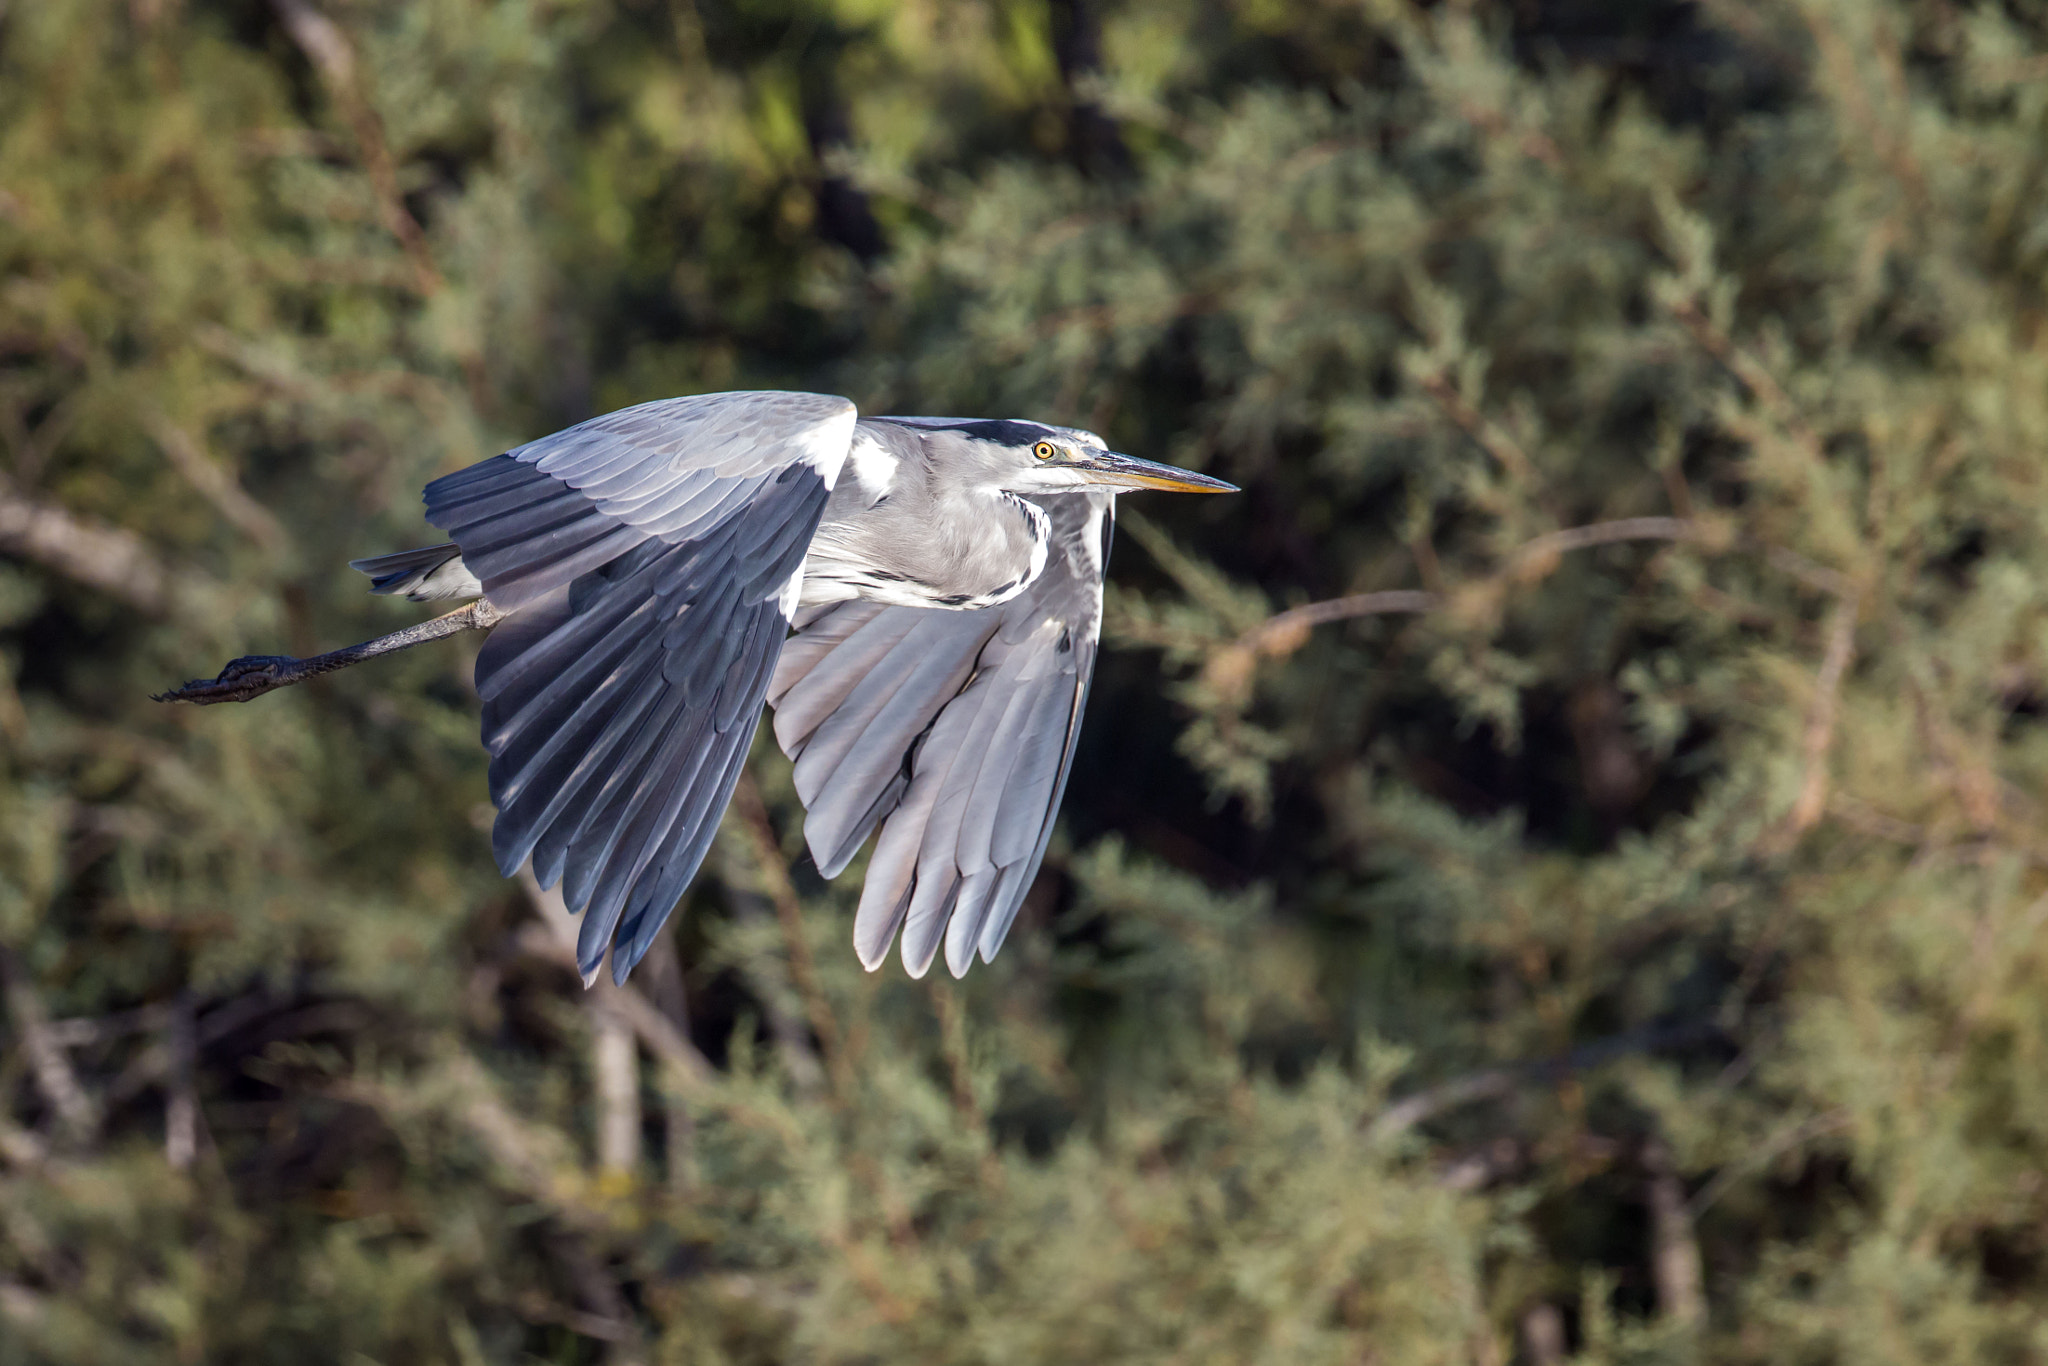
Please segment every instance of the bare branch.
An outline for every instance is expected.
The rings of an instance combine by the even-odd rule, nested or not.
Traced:
[[[48,1037],[48,1015],[40,996],[14,953],[0,947],[0,982],[5,985],[9,1013],[40,1090],[70,1139],[81,1144],[90,1140],[100,1122],[99,1107],[82,1087],[64,1051]]]
[[[182,991],[170,1012],[167,1044],[170,1057],[170,1083],[167,1090],[165,1152],[168,1165],[175,1170],[187,1170],[196,1158],[199,1140],[200,1116],[196,1090],[197,1030],[194,1005],[189,991]]]
[[[1420,613],[1436,609],[1444,603],[1442,594],[1416,590],[1387,590],[1318,601],[1277,613],[1259,626],[1239,637],[1238,646],[1271,656],[1283,656],[1300,647],[1312,627],[1374,615]]]
[[[1388,590],[1319,601],[1282,611],[1241,635],[1229,648],[1272,657],[1285,657],[1305,643],[1309,632],[1316,626],[1374,615],[1424,613],[1445,605],[1444,593],[1415,590]],[[1640,517],[1590,524],[1544,534],[1516,548],[1509,558],[1510,569],[1519,579],[1542,573],[1563,553],[1630,541],[1714,541],[1714,530],[1692,519],[1669,517]]]
[[[503,619],[503,614],[486,599],[479,599],[462,608],[371,641],[305,659],[275,656],[250,656],[231,661],[214,680],[197,680],[153,697],[155,701],[210,705],[225,702],[244,702],[262,694],[384,655],[473,629],[488,629]]]
[[[143,418],[152,436],[175,468],[230,523],[273,556],[286,549],[289,539],[285,529],[273,514],[249,495],[229,471],[207,454],[193,436],[152,405],[144,407]]]
[[[33,562],[113,597],[148,615],[162,616],[172,608],[173,577],[153,550],[139,537],[126,530],[92,523],[54,504],[31,497],[0,476],[0,552]]]
[[[742,969],[762,1007],[766,1024],[782,1064],[800,1094],[815,1095],[824,1090],[828,1080],[804,1020],[799,1016],[799,994],[781,958],[771,952],[751,953]],[[754,861],[741,853],[741,845],[752,843],[744,830],[738,839],[719,838],[714,849],[720,880],[726,884],[734,918],[743,922],[767,922],[775,917],[769,897],[753,888],[760,881]]]
[[[794,984],[804,1002],[809,1021],[827,1065],[835,1096],[843,1097],[849,1093],[850,1078],[845,1074],[846,1058],[837,1019],[819,983],[805,933],[801,905],[789,876],[764,802],[751,772],[743,772],[732,803],[749,841],[754,866],[763,887],[777,911]]]
[[[634,1033],[630,1023],[618,1012],[601,1009],[593,1012],[592,1055],[595,1099],[598,1113],[597,1158],[600,1171],[609,1175],[629,1177],[639,1169],[641,1116],[637,1054]]]
[[[1700,1250],[1680,1178],[1673,1168],[1669,1152],[1662,1143],[1653,1141],[1644,1149],[1643,1160],[1648,1173],[1647,1202],[1650,1214],[1651,1270],[1661,1317],[1683,1327],[1696,1327],[1705,1316],[1704,1276]]]
[[[1562,529],[1536,537],[1510,551],[1503,572],[1460,592],[1498,588],[1504,579],[1527,583],[1550,574],[1563,554],[1608,545],[1643,541],[1688,542],[1713,551],[1743,548],[1761,552],[1769,563],[1811,588],[1840,597],[1851,590],[1848,577],[1781,548],[1741,541],[1722,526],[1695,518],[1651,516],[1619,519]],[[1377,615],[1431,613],[1454,599],[1451,590],[1384,590],[1313,602],[1281,611],[1213,650],[1203,672],[1208,683],[1226,696],[1243,696],[1259,658],[1283,658],[1304,646],[1316,626]]]
[[[1426,1088],[1384,1108],[1367,1125],[1368,1139],[1389,1140],[1462,1105],[1507,1095],[1520,1086],[1538,1082],[1554,1082],[1625,1056],[1673,1050],[1719,1037],[1722,1031],[1712,1022],[1646,1028],[1588,1043],[1555,1058],[1480,1070]]]
[[[1818,822],[1827,809],[1829,785],[1828,758],[1835,734],[1841,684],[1852,657],[1859,600],[1853,596],[1838,601],[1831,613],[1827,646],[1817,675],[1802,746],[1804,772],[1801,789],[1784,823],[1767,844],[1776,851],[1787,849]]]
[[[715,1076],[715,1068],[668,1017],[650,1002],[630,983],[622,987],[603,977],[591,985],[596,1008],[615,1013],[629,1025],[650,1053],[665,1064],[682,1084],[693,1089],[708,1084]],[[522,934],[520,944],[530,952],[578,972],[576,952],[576,920],[567,911],[558,887],[542,889],[528,866],[520,868],[519,879],[536,914],[535,934]]]
[[[362,93],[352,46],[340,27],[305,0],[272,0],[272,6],[290,36],[315,68],[353,132],[385,227],[399,243],[413,270],[416,288],[422,295],[437,293],[444,283],[430,256],[423,230],[404,203],[393,158],[379,119]]]
[[[1537,1302],[1524,1311],[1519,1324],[1525,1359],[1533,1366],[1561,1366],[1567,1358],[1565,1323],[1561,1312],[1551,1303]]]
[[[1715,539],[1713,529],[1694,519],[1650,516],[1620,519],[1563,529],[1536,537],[1517,548],[1510,561],[1524,575],[1531,569],[1545,569],[1562,553],[1614,544],[1639,541],[1690,541],[1707,542]]]

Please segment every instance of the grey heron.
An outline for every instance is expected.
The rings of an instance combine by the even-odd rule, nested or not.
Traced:
[[[581,915],[577,965],[589,983],[610,948],[614,979],[623,983],[694,877],[735,788],[765,701],[806,811],[804,836],[821,875],[836,877],[879,826],[855,920],[854,945],[864,967],[878,968],[899,936],[903,966],[922,977],[941,948],[955,977],[998,951],[1043,857],[1071,763],[1096,651],[1115,496],[1135,488],[1229,493],[1229,483],[1112,451],[1089,431],[1028,421],[861,416],[847,398],[794,392],[743,392],[672,398],[608,413],[432,481],[424,490],[428,518],[448,543],[354,562],[378,592],[423,601],[476,597],[492,630],[476,661],[497,865],[509,876],[530,858],[534,875]]]

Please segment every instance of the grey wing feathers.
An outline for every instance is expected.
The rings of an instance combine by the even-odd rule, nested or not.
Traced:
[[[587,979],[613,944],[613,975],[623,982],[693,877],[735,786],[789,622],[785,608],[850,438],[855,409],[846,399],[779,394],[704,396],[613,413],[438,480],[427,488],[428,519],[448,532],[493,604],[511,614],[487,639],[476,664],[495,821],[493,851],[508,876],[528,857],[543,887],[562,881],[566,905],[583,913],[577,960]]]
[[[1040,499],[1052,520],[1052,550],[1041,578],[1009,603],[976,611],[945,611],[848,601],[801,618],[769,689],[778,741],[795,762],[796,788],[807,806],[806,837],[823,873],[837,873],[878,823],[883,830],[869,863],[855,928],[855,946],[865,966],[878,967],[900,930],[905,967],[923,976],[943,943],[950,972],[963,975],[976,952],[992,960],[1017,913],[1045,850],[1074,750],[1097,645],[1108,499],[1079,494]]]

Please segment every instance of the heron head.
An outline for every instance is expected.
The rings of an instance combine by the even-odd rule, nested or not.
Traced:
[[[963,440],[955,458],[970,465],[992,485],[1014,493],[1037,494],[1099,489],[1115,492],[1144,489],[1210,493],[1238,492],[1235,485],[1200,473],[1108,450],[1100,437],[1084,430],[1020,420],[996,420],[951,424],[945,429]]]

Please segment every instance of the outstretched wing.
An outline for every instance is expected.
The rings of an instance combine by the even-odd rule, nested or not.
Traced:
[[[795,763],[795,785],[807,809],[806,838],[822,873],[836,876],[879,823],[883,830],[868,868],[856,920],[855,946],[865,967],[878,967],[900,928],[903,963],[914,977],[926,973],[943,939],[949,971],[962,976],[976,954],[992,959],[1012,923],[1043,856],[1071,762],[1097,649],[1113,501],[1106,494],[1078,493],[1038,498],[1052,521],[1045,571],[1023,594],[999,606],[968,612],[844,602],[800,618],[769,689],[778,741]]]
[[[511,614],[487,639],[477,662],[498,864],[509,876],[528,856],[543,887],[561,880],[567,907],[584,913],[577,962],[588,981],[615,937],[613,976],[622,983],[695,874],[735,785],[796,603],[802,561],[851,440],[856,408],[845,398],[791,393],[735,393],[666,400],[610,413],[437,480],[427,487],[428,520],[448,533],[492,604]]]

